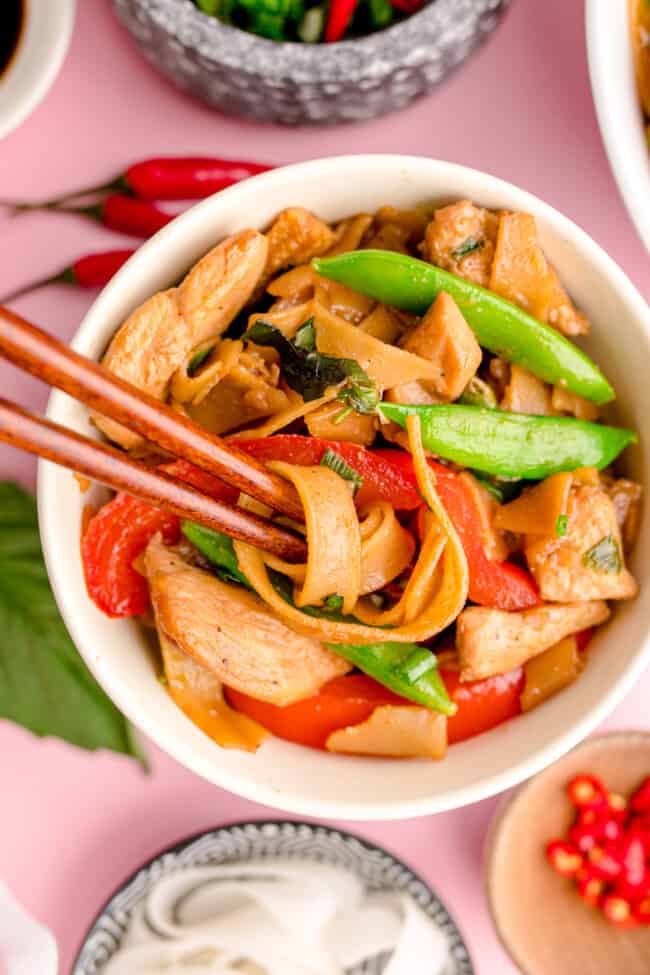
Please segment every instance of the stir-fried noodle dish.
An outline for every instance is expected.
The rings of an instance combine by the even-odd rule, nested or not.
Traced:
[[[451,746],[535,707],[577,679],[588,662],[590,637],[611,615],[613,601],[635,598],[638,586],[625,564],[638,528],[641,488],[616,472],[614,464],[636,433],[601,421],[600,411],[616,394],[599,368],[574,342],[590,330],[540,246],[535,220],[525,213],[493,212],[465,200],[435,209],[382,207],[376,214],[359,213],[332,226],[298,206],[281,212],[265,233],[243,228],[206,254],[176,287],[149,297],[116,332],[103,358],[105,366],[263,463],[295,487],[305,516],[291,521],[184,461],[161,455],[132,432],[99,415],[93,420],[112,442],[206,494],[276,520],[306,537],[308,560],[295,565],[121,493],[85,519],[81,550],[89,596],[110,617],[137,617],[158,632],[162,682],[179,708],[220,746],[253,750],[270,734],[313,748],[357,755],[441,759]]]

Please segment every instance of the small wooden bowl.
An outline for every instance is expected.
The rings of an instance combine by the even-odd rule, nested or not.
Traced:
[[[545,847],[551,839],[564,837],[576,813],[565,794],[567,782],[577,773],[586,772],[601,777],[610,790],[628,796],[650,772],[650,733],[624,731],[588,739],[546,770],[527,782],[509,799],[498,813],[490,830],[486,864],[486,882],[489,905],[498,934],[506,950],[524,975],[648,975],[650,971],[650,927],[618,929],[605,920],[599,911],[587,905],[579,898],[573,881],[562,878],[552,870],[545,858]]]

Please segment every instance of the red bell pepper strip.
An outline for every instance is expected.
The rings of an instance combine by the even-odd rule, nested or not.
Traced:
[[[81,542],[81,554],[88,594],[102,612],[111,617],[128,617],[141,614],[149,607],[148,581],[133,566],[134,561],[144,550],[153,536],[160,531],[166,544],[173,544],[179,539],[180,521],[176,516],[120,491],[91,518]],[[211,497],[231,503],[237,498],[238,492],[215,477],[184,461],[177,461],[160,467],[163,472],[190,484]]]
[[[525,676],[522,667],[508,673],[478,681],[460,683],[458,671],[441,669],[441,674],[451,699],[458,707],[457,713],[447,719],[448,744],[452,744],[466,740],[493,728],[521,713],[520,698],[525,682]]]
[[[175,544],[179,535],[179,521],[176,516],[124,493],[120,492],[91,519],[81,542],[81,553],[88,594],[102,612],[111,617],[130,617],[145,612],[149,604],[148,581],[133,566],[134,560],[142,553],[153,536],[160,531],[166,544]]]
[[[436,476],[436,486],[440,499],[457,531],[467,558],[470,578],[469,600],[480,605],[508,611],[524,610],[542,604],[533,577],[523,568],[510,561],[499,562],[488,559],[483,546],[481,520],[471,491],[457,474],[433,460],[428,460]],[[411,455],[405,451],[388,449],[373,451],[374,455],[390,460],[391,464],[399,466],[406,477],[410,473],[414,477]]]
[[[325,42],[330,43],[337,42],[342,40],[352,20],[357,4],[358,0],[330,0],[329,10],[324,37]]]
[[[353,443],[298,435],[278,435],[270,437],[247,440],[232,439],[229,443],[261,461],[279,460],[299,465],[311,466],[319,464],[328,447],[336,453],[363,478],[363,484],[355,499],[360,506],[379,501],[389,501],[397,510],[413,510],[422,506],[422,501],[413,471],[394,464],[391,456],[405,453],[401,451],[373,451]]]
[[[4,303],[15,300],[23,295],[43,287],[60,284],[73,285],[84,288],[90,288],[103,287],[136,251],[132,249],[123,249],[91,254],[80,258],[52,276],[34,281],[5,296],[0,300]]]
[[[277,737],[308,747],[324,749],[329,736],[337,730],[362,723],[367,720],[378,706],[410,704],[364,674],[353,674],[336,678],[324,685],[316,695],[288,706],[282,707],[259,701],[234,689],[227,689],[227,697],[231,705],[242,713],[252,718]]]

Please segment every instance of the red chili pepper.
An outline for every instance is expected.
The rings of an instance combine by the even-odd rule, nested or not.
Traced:
[[[149,540],[160,531],[166,544],[173,544],[178,540],[180,523],[177,517],[121,491],[97,512],[90,521],[81,542],[82,561],[88,594],[102,612],[111,617],[127,617],[142,614],[149,605],[148,582],[132,565],[145,549]],[[234,502],[238,492],[215,477],[183,461],[177,461],[159,468],[164,472],[188,483],[210,496],[226,502]]]
[[[601,809],[607,805],[607,792],[602,782],[594,776],[582,774],[573,778],[566,788],[570,801],[578,808],[582,810],[593,809]]]
[[[85,207],[64,207],[60,211],[87,217],[101,223],[108,228],[114,231],[145,239],[152,236],[174,219],[174,215],[168,214],[150,202],[136,199],[122,194],[112,194],[100,203]]]
[[[132,249],[124,249],[91,254],[80,258],[59,272],[47,278],[32,282],[4,297],[0,301],[6,303],[42,287],[61,284],[78,286],[84,288],[90,288],[103,287],[136,251]]]
[[[616,892],[630,901],[640,900],[650,895],[650,877],[647,870],[644,844],[639,836],[631,829],[624,837],[619,846],[619,856],[622,868],[620,876],[616,884]]]
[[[575,638],[578,652],[583,653],[587,648],[595,631],[593,627],[579,632],[580,633],[575,634]]]
[[[145,160],[134,164],[113,180],[66,194],[60,197],[36,203],[4,200],[0,201],[0,205],[10,207],[17,211],[61,208],[80,198],[105,193],[127,193],[147,201],[202,199],[238,182],[274,168],[269,165],[246,161],[204,157],[159,157]]]
[[[627,928],[635,926],[637,920],[634,915],[632,905],[627,899],[620,895],[616,894],[609,894],[603,898],[601,908],[607,920],[616,926]]]
[[[144,160],[129,167],[119,181],[120,186],[129,190],[142,200],[179,200],[202,199],[238,182],[269,170],[274,167],[251,162],[199,157],[163,158]]]
[[[574,845],[569,842],[560,840],[550,842],[546,849],[546,855],[549,862],[556,872],[565,877],[575,877],[584,865],[584,859],[581,853]]]
[[[629,807],[632,812],[643,813],[650,811],[650,776],[643,781],[641,785],[630,798],[629,803]]]
[[[352,20],[357,4],[358,0],[331,0],[324,37],[325,42],[330,43],[337,42],[342,40]]]

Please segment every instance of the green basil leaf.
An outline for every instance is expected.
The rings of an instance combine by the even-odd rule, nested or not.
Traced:
[[[619,573],[622,568],[622,560],[619,546],[611,533],[603,538],[583,554],[582,562],[585,566],[596,571],[611,573]]]
[[[106,695],[88,670],[73,644],[58,611],[48,580],[39,540],[36,507],[33,498],[15,483],[0,482],[0,665],[0,717],[14,722],[41,736],[55,736],[79,747],[91,750],[105,748],[137,758],[146,768],[146,760],[130,725]]]
[[[188,375],[191,379],[208,358],[214,349],[214,345],[208,346],[200,350],[193,355],[188,364],[187,371]]]
[[[320,462],[320,466],[324,466],[329,468],[345,480],[352,483],[355,494],[363,486],[363,477],[355,470],[335,451],[328,447],[323,456]]]
[[[245,340],[261,345],[275,348],[280,356],[283,377],[289,387],[300,394],[306,402],[319,398],[331,387],[346,384],[339,392],[337,397],[354,410],[366,414],[373,414],[379,402],[379,394],[375,385],[355,360],[324,355],[316,351],[316,335],[312,318],[300,327],[293,341],[288,340],[281,331],[271,324],[258,320],[243,336]]]
[[[566,514],[562,514],[557,517],[556,524],[556,536],[560,537],[564,537],[567,533],[568,527],[568,517]]]

